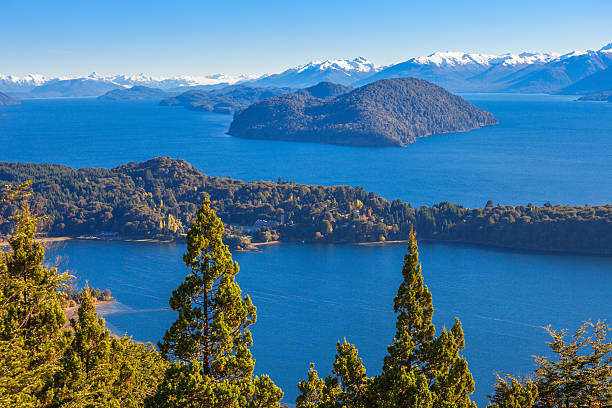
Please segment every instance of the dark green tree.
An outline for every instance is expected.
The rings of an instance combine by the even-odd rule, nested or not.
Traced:
[[[61,306],[62,290],[66,288],[70,276],[66,273],[58,273],[57,269],[44,266],[45,251],[42,244],[33,239],[39,219],[31,216],[28,209],[25,205],[15,218],[17,225],[16,230],[9,240],[10,248],[9,252],[0,252],[0,406],[9,407],[36,407],[45,405],[50,400],[49,384],[58,367],[64,345],[63,332],[65,317]],[[1,200],[15,200],[23,197],[23,189],[5,189]]]
[[[409,402],[415,406],[440,408],[453,407],[476,407],[470,400],[468,395],[474,392],[475,385],[466,360],[459,354],[465,347],[463,332],[458,318],[450,331],[444,329],[439,337],[435,337],[435,327],[432,321],[434,311],[431,293],[423,282],[415,230],[410,230],[408,251],[404,258],[404,265],[402,271],[403,280],[394,301],[394,310],[397,314],[396,334],[385,358],[382,373],[374,381],[371,404],[387,407],[405,406]]]
[[[434,311],[432,301],[432,295],[423,281],[415,230],[410,230],[408,250],[404,257],[404,264],[402,270],[403,281],[401,283],[394,301],[394,311],[397,315],[396,332],[392,345],[388,347],[388,355],[385,357],[383,371],[396,367],[417,368],[424,365],[427,346],[433,339],[435,335],[435,327],[432,321]]]
[[[52,407],[76,406],[81,407],[143,407],[145,397],[153,393],[162,376],[166,363],[152,346],[134,342],[129,338],[112,336],[109,330],[105,328],[104,319],[98,317],[90,291],[86,289],[81,292],[78,319],[71,320],[71,329],[65,333],[69,341],[61,362],[61,366],[55,375]]]
[[[283,394],[267,376],[253,377],[254,363],[249,347],[253,344],[249,328],[256,320],[256,309],[248,296],[243,296],[235,278],[239,269],[237,263],[233,261],[229,249],[222,241],[224,226],[210,206],[210,202],[207,198],[198,211],[197,216],[187,235],[187,252],[182,259],[191,272],[173,293],[170,302],[171,308],[178,312],[178,317],[165,334],[159,348],[163,355],[168,357],[173,363],[168,370],[156,396],[149,400],[149,405],[157,407],[277,407]]]

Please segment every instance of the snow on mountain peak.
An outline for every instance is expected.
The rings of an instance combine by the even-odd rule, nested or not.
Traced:
[[[608,44],[600,49],[599,51],[604,52],[612,52],[612,42]]]
[[[409,60],[414,63],[424,65],[451,66],[458,66],[472,64],[476,64],[481,66],[504,65],[523,65],[538,63],[546,63],[558,57],[558,54],[552,53],[529,53],[513,54],[509,53],[497,55],[474,53],[452,52],[436,52],[427,56],[416,57]]]
[[[380,68],[365,57],[360,56],[352,60],[345,59],[333,60],[327,60],[313,61],[295,68],[297,73],[309,70],[321,70],[319,71],[333,70],[349,72],[375,72]]]

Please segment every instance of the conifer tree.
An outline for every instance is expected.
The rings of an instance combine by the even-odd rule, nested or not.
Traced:
[[[301,408],[308,408],[312,407],[331,408],[338,407],[357,408],[366,407],[368,389],[371,379],[366,376],[366,370],[355,346],[345,340],[336,344],[337,352],[331,375],[323,379],[319,378],[313,362],[308,372],[308,379],[299,383],[298,387],[300,394],[296,400],[296,407]]]
[[[62,358],[60,368],[55,375],[52,394],[53,400],[52,407],[74,406],[97,407],[142,407],[146,396],[153,393],[163,374],[166,363],[152,346],[134,342],[129,338],[112,336],[109,330],[105,328],[104,319],[98,317],[90,290],[85,288],[80,295],[80,304],[78,310],[78,319],[71,319],[71,330],[66,331],[65,335],[68,340],[68,344]]]
[[[539,393],[537,400],[537,406],[562,408],[577,407],[600,404],[601,408],[612,405],[612,342],[607,340],[607,336],[611,330],[607,324],[600,321],[596,323],[586,322],[571,336],[570,341],[566,340],[567,331],[554,331],[548,326],[547,330],[552,339],[548,344],[557,357],[553,360],[548,357],[536,357],[537,368],[535,373],[535,377]]]
[[[154,347],[136,343],[127,337],[115,338],[105,329],[103,319],[98,320],[91,296],[84,292],[79,310],[79,320],[66,327],[62,303],[70,276],[44,265],[45,253],[43,245],[34,239],[38,218],[32,217],[26,206],[16,217],[16,230],[9,240],[10,248],[8,252],[0,251],[0,406],[9,408],[74,406],[79,407],[118,407],[133,408],[142,406],[145,396],[155,389],[166,364]],[[27,183],[15,188],[10,187],[0,191],[0,218],[3,217],[4,204],[27,197]]]
[[[435,333],[435,327],[432,321],[434,311],[432,301],[432,296],[427,286],[423,282],[415,231],[411,229],[409,236],[408,252],[404,255],[404,264],[402,270],[403,281],[401,283],[394,301],[394,311],[397,315],[396,332],[392,345],[388,347],[388,356],[385,357],[383,371],[395,367],[418,368],[424,364],[426,347],[433,340]]]
[[[444,329],[439,337],[435,338],[435,327],[432,321],[434,311],[431,293],[423,282],[415,230],[410,230],[408,251],[404,258],[404,265],[402,271],[403,281],[394,300],[394,310],[397,314],[396,334],[385,358],[382,374],[374,379],[373,396],[380,406],[405,406],[406,401],[412,400],[415,406],[442,408],[448,407],[471,408],[476,406],[469,400],[469,395],[474,392],[474,382],[466,361],[459,353],[465,348],[463,332],[458,318],[450,331]]]
[[[529,380],[522,381],[509,375],[502,377],[498,375],[496,382],[494,395],[489,397],[491,402],[487,408],[533,408],[538,394],[537,386],[533,381]]]
[[[110,348],[111,340],[109,331],[105,329],[104,319],[98,318],[90,291],[86,289],[81,292],[78,313],[78,320],[72,319],[71,323],[72,331],[67,331],[66,336],[69,340],[69,344],[63,356],[61,368],[56,375],[54,389],[54,406],[60,406],[71,404],[76,406],[90,404],[94,406],[102,405],[111,403],[112,397],[106,385],[112,381],[110,362]]]
[[[149,406],[162,407],[277,407],[283,394],[267,376],[253,377],[254,363],[249,347],[253,344],[249,328],[256,320],[256,309],[248,296],[243,296],[235,278],[239,269],[226,245],[222,243],[223,224],[210,207],[210,200],[206,199],[198,212],[195,220],[187,235],[187,252],[182,259],[191,272],[173,293],[170,302],[171,308],[178,312],[178,318],[166,332],[159,346],[160,351],[173,362],[168,370],[156,396],[148,401]]]
[[[371,381],[366,375],[366,370],[361,359],[358,355],[358,351],[354,345],[349,343],[344,339],[342,343],[337,342],[337,352],[333,367],[332,372],[337,378],[342,390],[341,401],[342,399],[342,406],[353,408],[367,407],[366,399],[367,391]]]
[[[344,406],[341,404],[342,396],[342,390],[337,379],[329,376],[324,380],[318,376],[314,363],[310,363],[310,367],[307,376],[307,380],[301,381],[298,385],[298,389],[300,393],[296,400],[296,408],[338,408]]]
[[[17,228],[9,240],[10,250],[6,253],[1,253],[0,272],[0,407],[32,407],[43,406],[50,399],[48,385],[58,367],[64,345],[62,334],[65,318],[61,305],[61,290],[66,287],[69,277],[67,273],[58,273],[56,269],[43,266],[45,252],[42,244],[34,240],[34,236],[38,219],[30,215],[28,208],[24,206],[21,212],[16,216]],[[23,197],[23,189],[7,189],[0,200],[15,200]]]

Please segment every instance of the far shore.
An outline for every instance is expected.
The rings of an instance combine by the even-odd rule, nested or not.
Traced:
[[[50,243],[61,242],[71,240],[75,238],[69,237],[41,237],[39,238],[35,238],[36,243],[37,242],[46,243]],[[0,248],[9,246],[9,244],[8,240],[4,239],[0,239]]]
[[[278,240],[274,241],[271,241],[255,243],[251,243],[251,245],[257,247],[261,246],[265,246],[279,244],[282,242]]]
[[[355,243],[355,245],[366,246],[372,246],[390,244],[403,243],[407,243],[410,241],[406,240],[390,240],[388,241],[379,241],[365,242],[361,242]]]
[[[447,244],[475,246],[508,250],[560,254],[600,256],[609,257],[612,255],[592,252],[575,252],[545,248],[526,248],[475,241],[449,240],[443,240],[428,238],[418,238],[419,242],[427,242]],[[185,242],[184,238],[173,239],[169,240],[144,238],[142,239],[114,237],[110,238],[90,236],[81,236],[77,237],[45,237],[35,238],[35,241],[45,243],[54,243],[72,240],[113,241],[128,242],[159,243],[164,243]],[[285,241],[276,240],[274,241],[251,243],[248,248],[240,249],[232,249],[232,252],[259,252],[266,246],[284,243],[304,243],[304,241]],[[349,242],[322,242],[331,245],[344,244],[362,246],[381,246],[389,244],[404,244],[410,242],[407,240],[389,240],[387,241]],[[0,250],[9,246],[8,240],[0,238]]]

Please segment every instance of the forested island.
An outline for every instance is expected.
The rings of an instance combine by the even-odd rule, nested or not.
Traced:
[[[419,239],[495,246],[520,249],[557,251],[573,253],[612,255],[612,205],[590,206],[533,205],[513,206],[496,205],[491,201],[482,208],[471,209],[447,202],[416,208],[400,200],[390,201],[360,187],[307,185],[279,180],[246,182],[229,178],[209,177],[183,160],[157,158],[139,163],[131,163],[110,169],[74,169],[65,166],[46,164],[0,163],[0,184],[18,184],[32,179],[32,193],[28,200],[33,213],[47,215],[39,224],[40,230],[49,236],[92,237],[115,239],[180,239],[185,233],[204,197],[210,197],[214,209],[226,225],[226,240],[234,248],[248,247],[250,243],[278,240],[286,242],[357,243],[406,240],[412,225],[419,232]],[[5,209],[7,216],[0,223],[0,233],[9,234],[11,225],[7,218],[18,210],[14,205]]]
[[[260,88],[237,85],[233,85],[219,89],[205,90],[197,89],[187,91],[176,96],[164,99],[159,103],[163,106],[182,106],[191,110],[210,112],[224,114],[233,114],[237,111],[243,109],[260,100],[280,95],[289,92],[290,88]]]
[[[104,94],[97,97],[97,99],[102,100],[118,101],[119,100],[158,100],[176,95],[176,92],[168,92],[160,89],[143,86],[133,86],[129,88],[114,89],[109,91]]]
[[[227,134],[243,138],[325,143],[358,146],[403,146],[413,143],[419,138],[434,134],[466,131],[498,123],[491,113],[477,108],[463,99],[430,82],[413,78],[396,78],[380,80],[353,90],[324,97],[308,92],[301,91],[262,100],[235,114]]]

